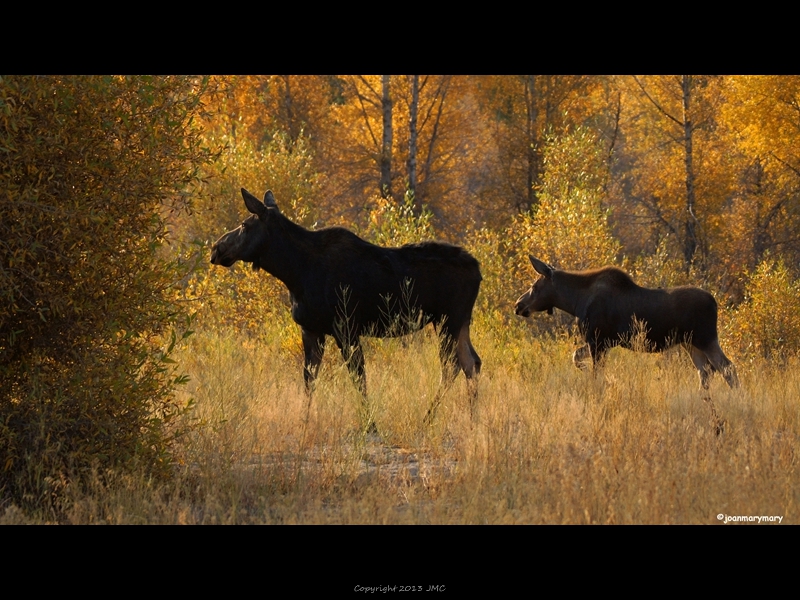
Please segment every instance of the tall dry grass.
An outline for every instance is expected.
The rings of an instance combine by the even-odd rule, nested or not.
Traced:
[[[403,339],[367,341],[368,404],[364,406],[334,345],[330,342],[310,406],[302,385],[302,355],[286,343],[258,341],[231,333],[196,334],[181,358],[190,379],[184,398],[194,398],[193,431],[183,439],[174,481],[164,484],[131,477],[118,479],[98,475],[96,488],[76,490],[66,513],[69,522],[136,523],[678,523],[717,524],[717,515],[782,515],[784,524],[797,522],[800,481],[795,455],[800,429],[800,375],[796,356],[777,368],[762,360],[740,365],[741,388],[731,391],[717,375],[710,389],[718,412],[726,422],[723,435],[716,435],[709,407],[702,401],[697,375],[688,357],[676,350],[662,355],[641,354],[619,349],[611,352],[604,367],[594,374],[577,370],[570,361],[575,339],[533,337],[521,323],[496,336],[496,329],[476,323],[473,341],[484,362],[475,417],[470,419],[466,384],[462,375],[445,395],[432,426],[422,422],[440,383],[437,341],[429,329]],[[0,522],[37,520],[8,508]],[[372,417],[380,435],[365,435],[363,426]]]

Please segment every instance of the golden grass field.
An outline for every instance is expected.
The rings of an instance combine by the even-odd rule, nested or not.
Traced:
[[[797,523],[800,483],[795,454],[800,430],[800,377],[796,358],[779,367],[762,362],[738,364],[742,387],[731,391],[718,374],[712,380],[711,395],[726,428],[718,435],[689,357],[677,348],[659,356],[615,349],[596,373],[580,371],[570,361],[578,340],[568,337],[536,337],[521,321],[498,337],[495,329],[473,326],[473,343],[484,361],[475,416],[471,418],[463,374],[444,397],[432,425],[423,425],[424,416],[439,386],[440,370],[435,336],[430,328],[403,339],[369,340],[365,343],[369,403],[364,407],[334,344],[330,340],[310,409],[302,382],[302,356],[298,337],[259,341],[236,334],[196,333],[178,358],[190,381],[181,394],[196,405],[187,415],[194,427],[179,442],[175,479],[167,484],[123,476],[73,497],[65,514],[72,523],[491,524],[724,524],[717,516],[782,516],[782,524]],[[378,436],[362,433],[368,410],[378,426]],[[31,521],[10,509],[0,520],[7,523]]]

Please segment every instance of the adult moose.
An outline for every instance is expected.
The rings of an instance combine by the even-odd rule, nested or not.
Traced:
[[[578,272],[558,270],[529,255],[532,266],[542,276],[516,302],[515,313],[527,318],[531,312],[547,310],[551,314],[554,307],[576,316],[586,345],[578,349],[572,357],[577,366],[589,354],[596,365],[610,348],[617,346],[629,347],[635,336],[637,321],[643,324],[647,349],[656,353],[679,343],[688,351],[698,371],[702,388],[707,391],[709,375],[713,372],[721,372],[730,387],[738,386],[738,379],[733,365],[720,348],[717,331],[717,303],[710,293],[692,286],[684,286],[666,289],[651,289],[638,286],[624,271],[614,267]]]
[[[228,267],[241,260],[266,271],[281,280],[290,291],[293,320],[300,326],[305,357],[304,378],[309,393],[322,360],[326,336],[333,336],[362,394],[366,399],[366,379],[360,336],[385,337],[403,335],[428,322],[434,323],[441,336],[442,381],[446,388],[455,378],[460,367],[470,381],[480,372],[481,360],[470,342],[469,331],[472,312],[482,278],[477,260],[459,246],[434,242],[408,244],[398,248],[384,248],[369,243],[344,228],[334,227],[311,231],[297,225],[281,214],[271,190],[266,192],[263,203],[242,187],[243,200],[251,215],[237,228],[223,235],[212,247],[211,263]],[[425,419],[432,418],[440,398],[438,393]],[[473,380],[471,386],[471,406],[477,392]]]

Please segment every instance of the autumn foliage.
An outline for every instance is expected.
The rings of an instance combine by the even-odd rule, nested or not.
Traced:
[[[718,298],[724,324],[731,308],[739,307],[735,340],[743,340],[744,315],[758,278],[754,271],[767,253],[784,257],[789,282],[798,276],[800,219],[798,161],[792,141],[799,124],[790,107],[796,99],[797,78],[777,77],[662,76],[631,77],[539,76],[280,76],[216,77],[218,93],[211,99],[212,115],[204,124],[206,139],[226,147],[222,160],[205,173],[209,183],[195,199],[196,212],[177,228],[184,236],[208,243],[244,216],[238,188],[273,189],[284,212],[308,228],[342,224],[378,244],[391,245],[436,237],[464,245],[480,260],[484,279],[476,317],[499,329],[515,322],[510,306],[533,276],[527,257],[531,253],[564,269],[583,269],[613,263],[629,271],[640,284],[653,287],[693,284],[710,290]],[[201,298],[202,312],[214,307],[213,321],[265,336],[264,318],[279,331],[288,326],[286,293],[274,278],[255,276],[242,268],[219,274],[201,268],[185,288],[187,298]],[[285,346],[297,348],[297,336],[285,333]]]
[[[187,311],[170,300],[170,286],[184,273],[166,249],[165,214],[183,209],[190,184],[196,181],[198,167],[210,158],[191,122],[202,108],[203,81],[188,78],[124,77],[3,77],[0,82],[0,296],[0,490],[3,496],[28,504],[46,505],[73,474],[139,466],[156,470],[167,465],[172,421],[183,409],[174,401],[173,386],[181,381],[169,356]]]
[[[793,76],[344,76],[284,75],[207,77],[3,77],[0,81],[0,498],[36,506],[53,501],[77,474],[144,467],[149,472],[166,472],[184,406],[175,401],[175,388],[185,380],[170,354],[188,330],[188,318],[210,335],[233,331],[282,351],[286,360],[301,360],[300,338],[288,311],[288,293],[276,279],[240,264],[225,270],[208,265],[209,244],[247,215],[238,189],[272,190],[283,213],[306,228],[343,225],[376,244],[391,245],[438,238],[463,245],[480,260],[483,282],[473,318],[517,360],[521,341],[555,329],[569,336],[568,324],[540,319],[533,328],[513,315],[513,301],[532,281],[529,253],[566,270],[617,264],[647,287],[695,284],[711,291],[719,302],[722,343],[737,363],[764,359],[790,362],[800,349],[800,111],[800,78]]]

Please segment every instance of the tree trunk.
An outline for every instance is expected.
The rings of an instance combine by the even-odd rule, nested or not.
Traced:
[[[299,132],[296,131],[292,97],[290,85],[290,80],[288,75],[282,77],[284,84],[284,102],[286,110],[286,128],[289,133],[291,143],[290,148],[296,143]]]
[[[538,110],[535,92],[535,75],[529,75],[525,85],[524,93],[527,117],[526,127],[527,155],[527,176],[526,180],[528,205],[526,210],[530,210],[538,201],[534,186],[538,181],[538,165],[536,153],[536,147],[537,143],[536,134],[536,123],[538,116]]]
[[[381,101],[383,120],[383,128],[382,149],[380,159],[380,193],[383,198],[392,198],[391,179],[392,145],[392,102],[390,94],[390,75],[382,75],[382,94]]]
[[[683,246],[685,262],[687,270],[691,264],[698,247],[697,227],[698,222],[695,212],[695,177],[693,169],[693,125],[690,111],[691,107],[692,77],[684,74],[681,79],[683,102],[683,118],[685,161],[685,181],[687,194],[686,205],[686,212],[684,224],[685,232],[685,237]]]
[[[417,200],[417,192],[416,188],[417,184],[417,120],[419,97],[419,75],[410,75],[411,93],[411,102],[409,108],[409,147],[408,170],[408,192],[414,200],[416,205]]]

